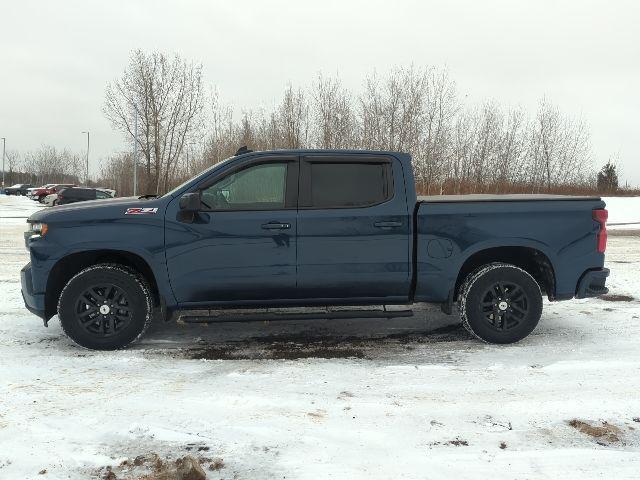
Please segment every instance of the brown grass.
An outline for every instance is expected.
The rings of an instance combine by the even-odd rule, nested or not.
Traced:
[[[606,301],[615,302],[630,302],[634,300],[634,297],[628,295],[614,294],[607,294],[599,296],[599,298]]]
[[[592,424],[578,419],[573,419],[568,422],[568,424],[580,432],[590,436],[599,441],[598,443],[604,442],[605,443],[620,443],[622,431],[616,426],[604,421],[599,425]]]
[[[121,478],[129,480],[175,480],[179,477],[178,470],[187,459],[192,462],[200,465],[200,468],[208,469],[210,471],[219,471],[226,467],[224,460],[220,457],[210,458],[202,456],[201,453],[206,452],[211,449],[206,446],[200,446],[188,445],[185,450],[196,450],[200,453],[194,453],[194,456],[186,456],[175,459],[169,458],[164,458],[155,453],[151,453],[144,455],[139,455],[133,458],[129,458],[123,461],[117,466],[113,467],[109,466],[101,468],[96,471],[96,478],[107,480],[116,480]]]

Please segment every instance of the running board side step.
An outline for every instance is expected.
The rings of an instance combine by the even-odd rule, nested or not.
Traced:
[[[388,310],[384,309],[368,310],[362,309],[350,310],[328,310],[320,311],[316,310],[309,312],[300,311],[296,312],[289,312],[278,309],[280,311],[272,311],[266,310],[261,312],[241,310],[236,312],[232,310],[210,310],[208,314],[202,314],[199,311],[197,315],[187,313],[181,314],[178,320],[179,323],[213,323],[244,322],[294,320],[348,319],[368,319],[413,317],[415,313],[411,310]]]

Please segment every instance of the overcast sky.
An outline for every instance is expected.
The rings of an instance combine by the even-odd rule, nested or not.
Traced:
[[[81,152],[85,147],[84,129],[91,132],[91,169],[97,171],[100,159],[126,147],[122,137],[112,130],[102,113],[105,85],[122,74],[132,49],[159,50],[203,63],[206,84],[217,87],[226,101],[242,108],[274,105],[289,81],[295,86],[307,86],[319,71],[339,75],[347,87],[358,90],[365,74],[407,64],[446,66],[461,93],[471,103],[489,100],[534,111],[539,99],[545,95],[566,113],[586,120],[590,127],[595,164],[600,166],[611,156],[618,156],[624,180],[640,186],[640,1],[442,1],[365,0],[219,1],[0,0],[0,137],[7,137],[7,149],[32,150],[44,143]]]

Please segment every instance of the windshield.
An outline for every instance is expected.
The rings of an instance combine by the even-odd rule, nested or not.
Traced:
[[[226,159],[213,165],[196,176],[189,179],[173,189],[160,197],[163,198],[168,196],[171,196],[179,191],[196,178],[204,175],[210,172],[214,169],[225,164],[235,157],[230,157]]]

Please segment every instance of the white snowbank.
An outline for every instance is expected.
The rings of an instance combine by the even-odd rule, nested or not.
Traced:
[[[640,197],[602,197],[606,203],[606,207],[609,213],[608,222],[608,228],[629,230],[636,229],[640,229]]]

